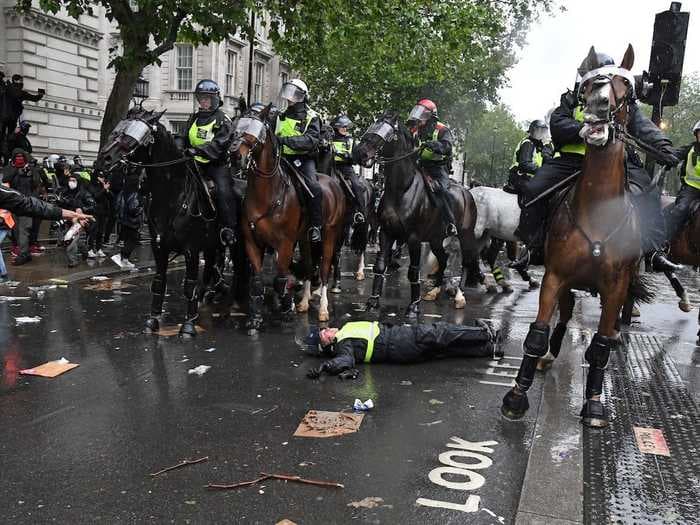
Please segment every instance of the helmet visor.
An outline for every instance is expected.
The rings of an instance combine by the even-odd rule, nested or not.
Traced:
[[[414,106],[409,115],[408,120],[410,122],[426,122],[432,117],[432,112],[424,106],[419,104],[419,105]]]
[[[238,122],[236,127],[235,134],[236,137],[240,137],[244,135],[249,135],[254,137],[257,142],[264,143],[266,138],[265,127],[264,123],[260,120],[256,118],[242,117]]]
[[[543,142],[548,138],[548,128],[536,126],[532,128],[531,137],[536,140]]]
[[[394,135],[395,131],[392,125],[386,122],[380,121],[374,123],[367,129],[366,134],[373,134],[379,136],[383,141],[388,142]]]
[[[295,85],[290,83],[285,83],[280,90],[279,98],[286,100],[293,104],[301,102],[305,100],[306,93],[299,88]]]
[[[199,109],[207,111],[210,110],[215,110],[219,108],[220,104],[220,98],[217,94],[211,93],[197,93],[195,96]]]

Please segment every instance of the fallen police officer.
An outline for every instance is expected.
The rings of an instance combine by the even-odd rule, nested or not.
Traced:
[[[366,321],[348,322],[341,328],[311,328],[304,342],[311,353],[332,358],[309,370],[306,376],[313,379],[319,378],[322,374],[337,375],[343,379],[355,379],[360,373],[354,368],[357,362],[372,363],[416,363],[434,359],[457,357],[489,357],[501,355],[498,346],[500,335],[485,321],[475,320],[473,325],[456,325],[443,322],[414,325],[396,325]]]

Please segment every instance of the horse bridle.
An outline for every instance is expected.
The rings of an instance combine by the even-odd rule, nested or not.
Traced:
[[[391,124],[385,120],[381,120],[376,122],[367,130],[363,136],[368,134],[378,136],[383,142],[381,146],[377,148],[371,160],[373,161],[368,167],[373,166],[375,162],[379,162],[380,165],[388,165],[405,159],[411,157],[417,153],[420,149],[414,149],[405,154],[393,157],[382,157],[380,154],[383,149],[390,140],[396,140],[397,129],[396,128],[396,124]],[[380,122],[389,126],[393,129],[393,134],[390,136],[384,136],[376,132],[371,130]]]

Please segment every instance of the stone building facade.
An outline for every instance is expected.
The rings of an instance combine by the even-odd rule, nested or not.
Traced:
[[[108,69],[109,49],[120,41],[118,31],[104,16],[104,8],[95,4],[94,16],[84,15],[75,20],[63,12],[53,15],[34,9],[27,13],[16,13],[14,0],[0,0],[0,69],[9,77],[16,72],[23,75],[26,89],[33,91],[42,88],[46,90],[46,96],[38,103],[26,102],[23,118],[31,123],[30,138],[37,157],[55,153],[71,156],[79,154],[89,160],[95,159],[99,146],[99,131],[104,108],[114,80],[114,70]],[[168,110],[162,121],[173,130],[180,131],[194,107],[192,92],[197,80],[210,77],[219,83],[226,113],[233,115],[240,95],[247,97],[249,75],[251,79],[251,101],[275,102],[280,86],[289,76],[289,67],[276,56],[263,24],[258,22],[255,27],[257,40],[252,58],[247,40],[238,33],[219,43],[195,47],[190,44],[176,44],[175,48],[161,57],[162,65],[146,67],[142,75],[148,82],[148,97],[144,102],[145,107]]]

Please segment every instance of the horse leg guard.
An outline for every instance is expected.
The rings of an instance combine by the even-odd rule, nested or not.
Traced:
[[[524,356],[517,376],[515,380],[516,386],[507,393],[503,400],[501,411],[506,418],[515,420],[522,418],[529,407],[529,403],[527,397],[527,392],[532,384],[538,360],[547,353],[549,336],[549,325],[541,326],[536,323],[532,323],[523,345],[524,349]]]
[[[383,292],[383,287],[385,279],[386,263],[383,254],[377,257],[374,268],[374,277],[371,296],[368,299],[366,305],[366,310],[368,311],[379,308],[380,298]]]
[[[603,427],[608,424],[608,420],[605,408],[599,399],[591,399],[594,397],[599,397],[602,393],[604,373],[608,363],[611,349],[616,342],[614,338],[603,336],[596,333],[593,338],[589,347],[585,353],[585,358],[589,365],[589,370],[586,385],[585,393],[586,401],[581,412],[581,420],[584,425],[591,427]]]
[[[196,336],[196,332],[195,323],[198,317],[198,284],[197,280],[185,279],[184,288],[184,295],[187,302],[187,309],[186,318],[180,329],[180,336],[187,337],[192,337]]]
[[[293,298],[288,289],[288,278],[285,276],[277,276],[274,281],[273,287],[279,298],[281,308],[281,312],[283,316],[293,313]]]
[[[502,270],[500,266],[494,266],[492,272],[497,284],[501,287],[504,293],[512,293],[513,289],[505,277]]]
[[[147,333],[155,333],[159,331],[159,325],[160,327],[159,319],[162,313],[162,309],[166,286],[166,281],[160,275],[156,275],[151,284],[152,302],[151,315],[145,324]]]
[[[264,288],[261,277],[258,275],[253,275],[250,282],[249,311],[249,317],[247,325],[249,335],[255,334],[262,324],[262,313],[261,315],[264,299]]]

